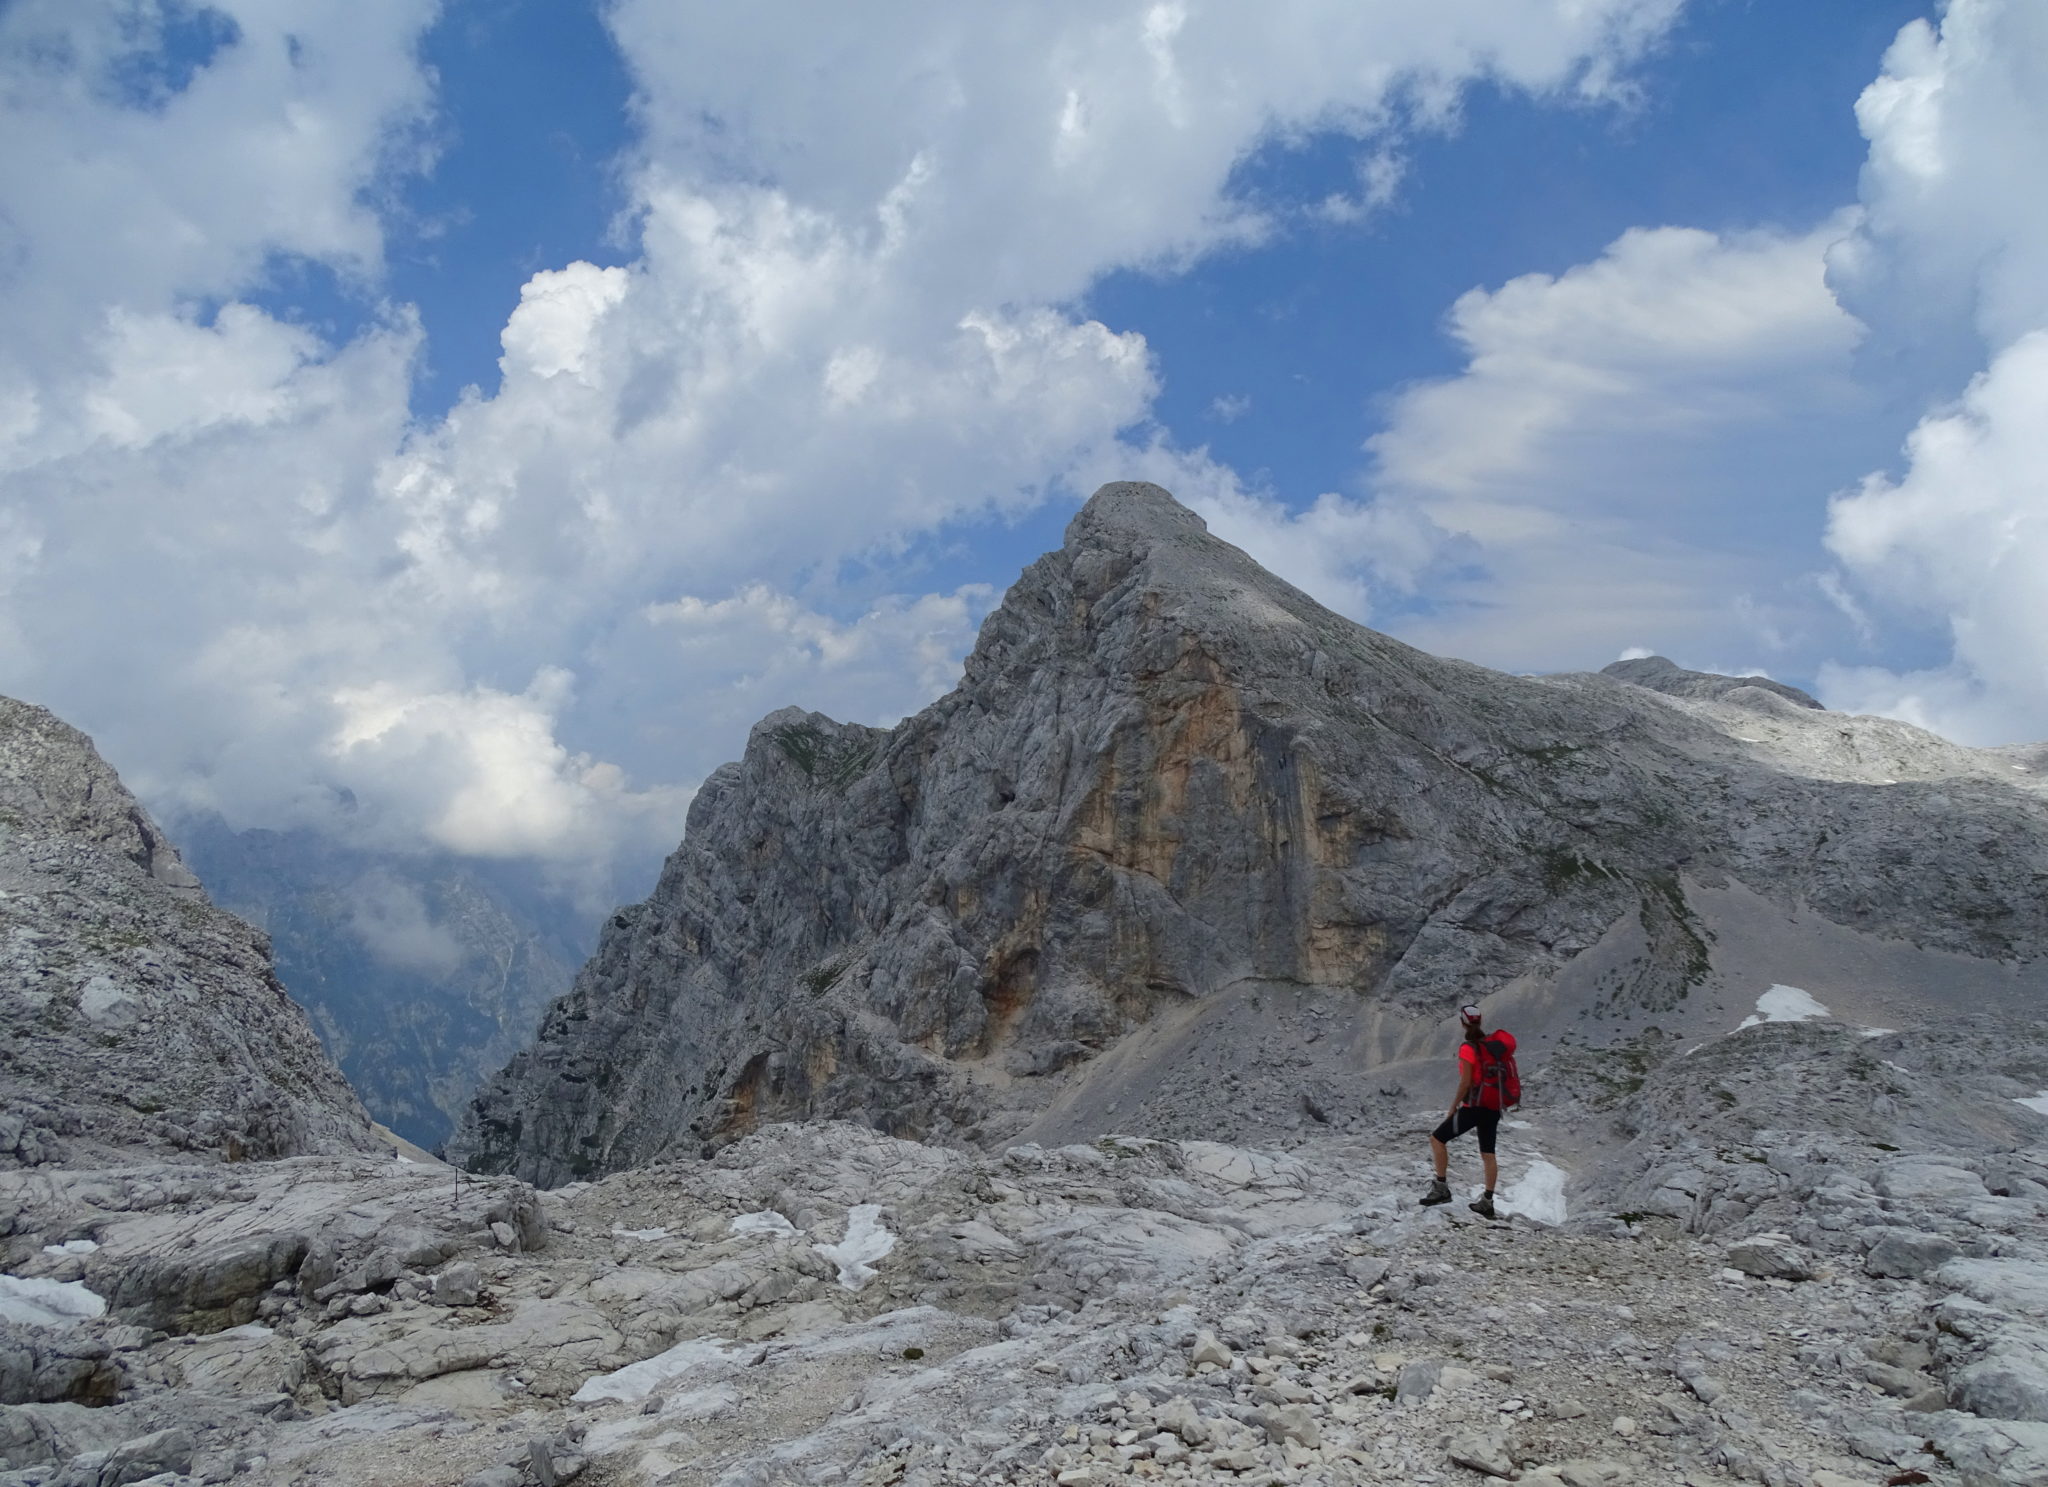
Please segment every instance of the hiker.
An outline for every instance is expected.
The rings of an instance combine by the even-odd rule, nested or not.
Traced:
[[[1496,1134],[1503,1112],[1520,1101],[1519,1077],[1514,1064],[1515,1038],[1503,1030],[1485,1033],[1480,1008],[1469,1003],[1460,1009],[1464,1038],[1458,1050],[1459,1084],[1447,1118],[1430,1136],[1435,1176],[1428,1193],[1419,1202],[1426,1206],[1449,1202],[1453,1195],[1447,1183],[1448,1142],[1476,1127],[1485,1180],[1484,1196],[1467,1206],[1489,1220],[1496,1216],[1493,1202],[1497,1179]]]

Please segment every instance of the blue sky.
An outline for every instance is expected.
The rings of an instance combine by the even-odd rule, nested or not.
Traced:
[[[0,641],[0,685],[85,725],[158,806],[595,871],[670,847],[694,783],[785,702],[886,722],[944,691],[981,615],[1102,478],[1158,478],[1261,560],[1345,612],[1426,647],[1521,671],[1593,667],[1645,646],[1701,667],[1759,670],[1978,742],[2048,735],[2041,428],[2048,428],[2048,209],[2048,19],[2025,1],[1451,0],[1433,8],[1296,0],[1260,11],[1186,0],[979,9],[882,2],[853,15],[797,5],[279,0],[12,0],[0,18]]]

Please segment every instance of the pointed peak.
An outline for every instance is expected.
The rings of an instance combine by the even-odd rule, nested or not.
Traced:
[[[1064,537],[1068,548],[1105,542],[1126,546],[1134,539],[1142,543],[1163,537],[1206,535],[1207,524],[1162,487],[1148,482],[1126,481],[1105,484],[1097,490],[1071,522]]]

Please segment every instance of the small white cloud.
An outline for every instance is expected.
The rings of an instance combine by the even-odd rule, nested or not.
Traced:
[[[466,955],[461,944],[450,929],[434,921],[418,886],[388,873],[374,872],[348,885],[344,891],[346,926],[375,959],[394,968],[428,976],[448,976],[459,968]]]
[[[1249,412],[1252,405],[1249,395],[1220,395],[1213,399],[1209,407],[1208,415],[1212,420],[1228,424],[1236,421]]]
[[[1649,658],[1656,654],[1652,649],[1640,646],[1630,646],[1623,649],[1616,659],[1620,661]]]

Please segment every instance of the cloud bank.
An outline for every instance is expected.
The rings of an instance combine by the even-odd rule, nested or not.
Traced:
[[[434,81],[417,56],[432,4],[325,0],[88,6],[22,0],[0,13],[0,263],[0,689],[46,702],[88,727],[153,802],[271,826],[315,824],[366,840],[574,862],[640,857],[673,843],[690,788],[766,707],[804,699],[887,722],[944,686],[989,595],[974,585],[934,595],[844,585],[849,563],[873,571],[940,535],[1070,498],[1091,472],[1162,453],[1149,419],[1160,375],[1141,336],[1075,314],[1072,301],[1111,268],[1176,265],[1275,229],[1229,193],[1232,168],[1272,139],[1336,130],[1392,150],[1408,120],[1442,118],[1474,79],[1570,100],[1601,99],[1672,20],[1677,0],[1451,0],[1429,7],[1303,1],[1251,13],[1191,4],[695,8],[622,0],[608,18],[636,85],[625,265],[556,264],[532,275],[502,333],[502,383],[422,426],[407,408],[422,335],[408,306],[381,304],[368,330],[340,342],[252,302],[278,274],[311,264],[376,304],[390,182],[429,167]],[[1261,501],[1234,495],[1249,530]]]

